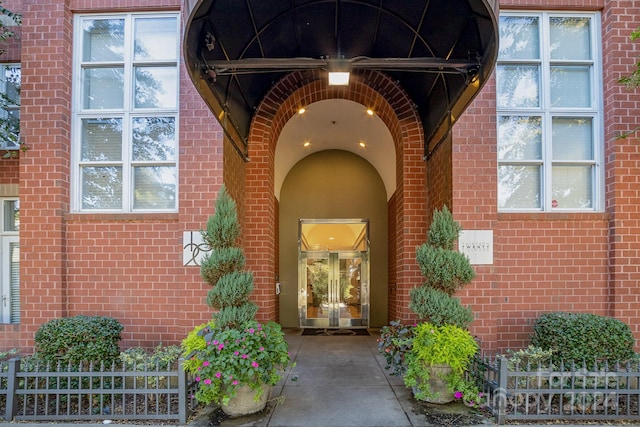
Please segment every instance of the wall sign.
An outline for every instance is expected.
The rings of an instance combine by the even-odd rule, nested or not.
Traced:
[[[493,264],[493,230],[462,230],[458,239],[458,250],[468,256],[471,264]]]
[[[210,247],[204,242],[202,235],[200,231],[185,231],[183,234],[183,265],[188,266],[199,266],[205,254],[211,251]]]

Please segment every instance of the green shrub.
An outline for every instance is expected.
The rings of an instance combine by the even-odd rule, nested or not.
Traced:
[[[429,319],[430,323],[439,326],[447,324],[459,326],[460,328],[467,329],[469,325],[473,320],[473,315],[470,307],[463,306],[459,300],[448,295],[444,292],[439,290],[423,286],[412,289],[410,293],[410,301],[409,308],[418,315],[422,319]]]
[[[531,339],[531,345],[553,351],[552,358],[553,362],[559,365],[561,360],[566,364],[599,361],[606,361],[610,362],[631,360],[634,356],[634,338],[629,327],[617,319],[586,313],[554,312],[540,315],[534,325],[534,333]]]
[[[51,364],[77,364],[81,362],[87,363],[92,362],[109,364],[118,359],[120,355],[119,344],[123,327],[117,320],[107,317],[91,317],[83,315],[79,315],[74,317],[54,319],[42,325],[35,334],[35,348],[37,358]]]

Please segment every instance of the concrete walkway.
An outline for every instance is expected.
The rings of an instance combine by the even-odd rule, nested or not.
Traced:
[[[384,358],[377,350],[377,331],[372,331],[371,336],[347,336],[343,335],[321,336],[301,336],[301,330],[286,331],[292,357],[297,364],[272,391],[271,398],[284,397],[284,401],[278,405],[274,399],[262,414],[232,419],[217,420],[204,414],[191,425],[208,426],[212,425],[233,426],[307,427],[347,426],[373,427],[378,426],[400,427],[444,425],[428,421],[427,417],[414,410],[411,393],[403,384],[400,378],[390,376],[384,368],[385,364]],[[463,406],[454,404],[454,410],[461,410],[466,414],[469,410]]]

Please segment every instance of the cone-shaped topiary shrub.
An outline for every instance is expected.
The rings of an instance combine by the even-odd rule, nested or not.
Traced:
[[[427,238],[427,242],[417,248],[416,258],[421,271],[425,279],[424,285],[413,289],[410,294],[410,309],[420,316],[420,318],[437,326],[452,324],[466,329],[473,319],[470,308],[462,306],[454,296],[455,292],[470,282],[475,277],[475,273],[467,257],[463,254],[453,249],[461,228],[445,205],[441,211],[435,210]]]
[[[257,311],[257,306],[248,299],[254,287],[253,275],[249,272],[243,270],[245,263],[245,255],[241,248],[234,246],[240,234],[240,226],[238,221],[236,205],[223,186],[219,193],[216,203],[215,214],[208,219],[206,231],[202,232],[203,238],[212,250],[201,262],[201,276],[212,288],[207,295],[207,304],[218,311],[212,316],[218,327],[239,328],[246,322],[254,319]]]

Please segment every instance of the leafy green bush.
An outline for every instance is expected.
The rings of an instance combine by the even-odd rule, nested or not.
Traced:
[[[79,315],[74,317],[54,319],[42,325],[36,333],[35,338],[36,357],[50,364],[60,363],[65,364],[69,363],[74,364],[95,362],[109,364],[118,359],[120,355],[119,344],[123,327],[115,318]]]
[[[584,361],[606,361],[610,362],[630,360],[634,357],[634,345],[635,341],[630,329],[627,325],[616,319],[588,313],[552,312],[540,316],[534,324],[534,333],[531,339],[531,345],[552,351],[552,361],[558,366],[562,360],[567,365]]]
[[[455,325],[460,327],[466,329],[473,320],[473,315],[470,307],[466,307],[462,305],[459,299],[451,297],[444,292],[433,288],[423,286],[415,288],[410,291],[410,299],[409,308],[414,312],[422,319],[429,319],[430,323],[440,326],[447,324]]]

